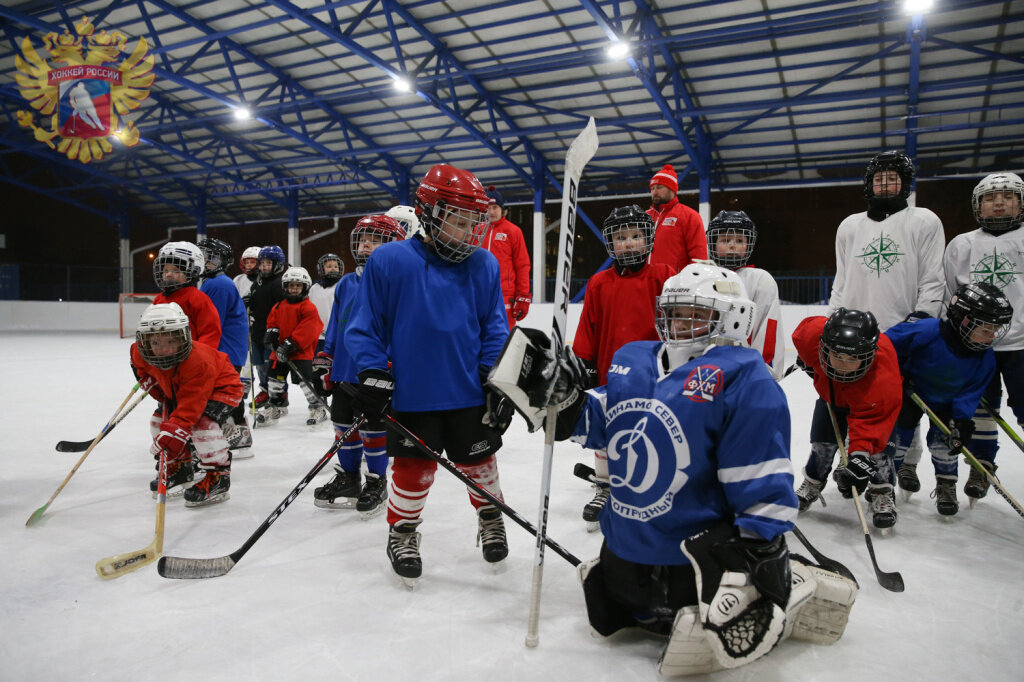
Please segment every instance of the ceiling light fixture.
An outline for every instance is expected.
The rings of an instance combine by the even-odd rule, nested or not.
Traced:
[[[607,49],[608,58],[615,60],[619,60],[625,58],[631,52],[630,44],[626,41],[615,39],[610,44]]]
[[[934,0],[906,0],[904,7],[905,13],[909,15],[918,15],[926,13],[934,6]]]
[[[252,117],[252,113],[247,106],[240,106],[235,108],[233,113],[236,120],[243,121],[250,119]]]

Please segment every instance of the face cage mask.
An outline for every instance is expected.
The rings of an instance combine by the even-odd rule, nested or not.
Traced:
[[[637,223],[623,223],[608,227],[603,229],[602,234],[608,255],[616,265],[627,267],[639,265],[646,262],[653,248],[653,223]],[[639,233],[639,237],[627,237],[634,242],[638,241],[642,242],[639,251],[628,251],[617,255],[614,244],[617,239],[622,239],[621,235],[627,231],[631,232],[635,231]]]
[[[185,360],[190,354],[192,348],[191,331],[189,327],[182,329],[167,331],[149,331],[145,332],[137,331],[136,340],[140,354],[145,361],[156,368],[165,370],[173,368]],[[163,334],[171,334],[171,333],[179,335],[179,349],[173,355],[159,356],[155,355],[151,346],[152,337]]]
[[[282,287],[285,291],[287,303],[298,303],[307,298],[310,287],[303,282],[298,282],[302,287],[301,293],[297,295],[289,293],[284,287],[288,284],[295,282],[295,279],[286,283],[282,283]]]
[[[684,296],[658,297],[671,299],[666,301],[659,300],[656,310],[656,328],[660,339],[667,345],[671,347],[700,346],[704,347],[711,344],[715,338],[721,336],[721,322],[725,314],[733,304],[690,295]],[[673,322],[677,320],[689,320],[690,329],[675,331]],[[697,310],[710,312],[710,319],[698,318],[693,315]],[[688,316],[678,315],[679,309],[687,306],[693,310]]]
[[[224,271],[226,266],[222,261],[222,256],[218,253],[203,250],[204,259],[206,263],[211,263],[214,265],[214,269],[206,269],[204,263],[204,276],[211,277],[216,275]]]
[[[182,258],[172,255],[166,255],[162,257],[158,256],[154,261],[153,270],[155,284],[163,293],[168,294],[187,286],[194,285],[199,277],[194,271],[193,273],[191,263]],[[175,266],[184,276],[184,281],[180,283],[176,282],[164,281],[164,266],[169,264]]]
[[[365,266],[370,254],[361,254],[359,247],[366,237],[370,237],[377,246],[394,241],[394,237],[372,226],[356,228],[351,234],[350,239],[350,250],[357,268]]]
[[[858,353],[852,353],[839,349],[830,349],[823,340],[819,345],[819,361],[828,378],[839,383],[849,383],[857,381],[865,376],[872,364],[878,348],[873,348],[869,351],[862,351]],[[858,368],[846,373],[841,373],[832,366],[829,360],[829,354],[832,353],[843,354],[861,362]]]
[[[441,217],[431,219],[431,232],[434,250],[443,259],[452,263],[463,262],[479,248],[489,226],[486,220],[485,213],[468,209],[444,207],[440,209]],[[437,210],[437,206],[431,213]]]
[[[1005,232],[1019,227],[1024,219],[1024,191],[1011,187],[1003,189],[992,189],[980,194],[972,196],[972,207],[977,224],[986,231],[994,233]],[[996,192],[1012,192],[1016,195],[1018,203],[1018,211],[1014,214],[1007,213],[1001,216],[981,217],[981,206],[985,196]]]
[[[747,228],[725,227],[708,232],[708,251],[716,265],[729,269],[734,270],[747,265],[752,255],[756,241],[756,233]],[[746,246],[745,253],[741,255],[736,253],[721,254],[718,250],[718,240],[723,237],[735,237],[742,236],[746,238]]]
[[[964,346],[969,349],[975,351],[984,351],[993,346],[1004,337],[1009,328],[1009,323],[988,322],[983,320],[974,320],[969,315],[964,317],[962,323],[957,327],[957,331]],[[975,329],[983,325],[997,326],[991,342],[979,342],[971,340],[971,336]]]

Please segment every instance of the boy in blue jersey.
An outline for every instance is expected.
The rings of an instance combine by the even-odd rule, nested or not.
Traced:
[[[583,366],[572,352],[563,353],[554,379],[531,395],[530,405],[556,404],[560,408],[555,439],[570,438],[587,448],[607,448],[611,497],[599,516],[604,539],[599,559],[580,565],[590,624],[605,637],[624,627],[637,625],[672,637],[659,665],[664,674],[693,674],[742,665],[765,654],[786,634],[808,638],[808,626],[794,612],[817,588],[796,587],[783,534],[792,528],[798,511],[789,452],[790,420],[786,398],[758,352],[746,346],[756,309],[735,272],[708,263],[693,263],[666,281],[656,309],[659,341],[631,341],[616,352],[606,385],[584,392]],[[837,640],[855,592],[846,581],[842,603],[828,629]],[[793,560],[792,569],[802,581],[818,568]],[[548,340],[541,332],[524,331],[532,339]]]
[[[233,260],[233,250],[227,242],[205,236],[198,244],[205,257],[205,268],[199,290],[208,296],[213,303],[219,315],[222,333],[218,349],[227,355],[231,363],[240,374],[248,353],[248,315],[244,304],[235,284],[225,273],[225,269]],[[244,400],[251,383],[243,375],[243,399],[231,412],[232,425],[225,427],[225,435],[231,447],[233,459],[243,459],[251,457],[252,436],[245,419]]]
[[[429,170],[416,192],[416,211],[424,231],[420,238],[382,245],[367,261],[344,340],[354,362],[359,384],[352,411],[376,422],[391,407],[396,418],[435,451],[442,451],[462,472],[498,499],[502,499],[495,456],[512,413],[500,408],[500,397],[485,390],[483,382],[509,334],[496,257],[479,247],[487,224],[483,219],[489,200],[474,174],[442,163]],[[419,549],[421,514],[436,471],[436,462],[421,455],[412,442],[388,433],[386,448],[394,459],[386,509],[390,532],[386,551],[396,574],[409,586],[423,573]],[[508,551],[501,511],[471,490],[470,500],[478,515],[478,538],[487,563],[503,561]]]
[[[314,370],[323,383],[324,392],[331,397],[331,414],[336,440],[349,430],[355,419],[351,399],[343,384],[355,385],[358,381],[354,363],[344,344],[343,337],[348,324],[366,263],[373,251],[382,244],[403,239],[405,232],[395,219],[382,215],[368,215],[358,221],[350,236],[350,248],[357,270],[343,277],[334,287],[334,297],[324,339],[324,349],[313,361]],[[330,482],[314,490],[314,505],[324,508],[355,508],[365,520],[381,513],[386,496],[386,472],[388,464],[385,448],[385,435],[383,424],[366,422],[339,447],[335,477]],[[361,461],[365,455],[367,466],[366,483],[361,487]]]
[[[897,324],[885,332],[896,351],[900,369],[909,391],[914,391],[951,429],[947,437],[933,424],[927,432],[927,442],[936,474],[936,487],[932,494],[936,501],[938,513],[944,517],[955,516],[959,508],[956,492],[957,472],[957,456],[975,431],[973,416],[996,369],[995,353],[991,345],[1007,331],[1013,312],[1008,299],[993,285],[983,282],[961,285],[951,299],[945,320],[931,318]],[[895,442],[894,468],[899,470],[923,411],[906,395],[890,442]]]

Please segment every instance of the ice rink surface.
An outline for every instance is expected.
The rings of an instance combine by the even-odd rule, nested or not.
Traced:
[[[664,641],[627,631],[605,641],[591,637],[574,568],[549,549],[546,554],[539,647],[524,647],[534,550],[533,536],[507,521],[511,552],[504,573],[494,574],[475,545],[476,519],[461,482],[440,468],[424,513],[422,549],[425,575],[411,592],[392,575],[385,553],[387,526],[383,515],[365,522],[353,512],[317,509],[312,505],[312,488],[328,480],[328,467],[227,576],[199,581],[164,580],[152,564],[117,580],[103,581],[93,570],[97,559],[147,546],[153,539],[155,507],[147,486],[155,471],[148,450],[148,417],[154,403],[148,399],[95,448],[40,522],[28,529],[24,523],[64,479],[81,454],[54,452],[56,441],[93,438],[135,382],[128,364],[129,341],[107,333],[0,333],[2,455],[0,459],[0,680],[164,679],[183,680],[659,680],[656,663]],[[862,586],[844,637],[832,647],[787,641],[767,657],[743,668],[710,676],[716,680],[857,680],[973,680],[1019,682],[1024,678],[1024,522],[994,490],[972,510],[961,492],[967,469],[961,464],[960,512],[950,524],[941,522],[928,495],[935,483],[927,461],[921,467],[923,491],[901,505],[895,535],[872,538],[881,569],[902,572],[907,591],[889,594],[875,580],[854,506],[829,486],[822,506],[802,516],[798,524],[820,551],[848,565]],[[255,432],[255,458],[233,463],[231,500],[207,508],[185,509],[180,498],[168,502],[164,554],[199,558],[220,557],[238,548],[332,444],[330,427],[308,430],[300,391],[292,390],[291,413],[273,427]],[[596,555],[602,538],[586,532],[579,515],[592,490],[571,474],[576,461],[592,463],[590,454],[570,442],[555,446],[549,535],[582,560]],[[543,434],[530,434],[517,417],[498,459],[506,502],[532,521],[537,517]],[[792,414],[792,457],[797,478],[808,453],[807,436],[814,395],[810,381],[799,372],[783,381]],[[998,473],[1007,490],[1024,501],[1024,454],[1003,437]],[[803,551],[790,535],[790,549]]]

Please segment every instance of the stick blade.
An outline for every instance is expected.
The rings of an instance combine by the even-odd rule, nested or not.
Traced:
[[[231,570],[236,563],[231,555],[210,559],[194,559],[168,556],[160,558],[157,568],[158,572],[162,577],[172,579],[202,579],[223,576]]]
[[[69,441],[63,440],[58,442],[55,449],[59,452],[82,452],[86,450],[93,441]]]
[[[98,576],[107,580],[117,578],[154,562],[160,557],[154,544],[149,547],[133,552],[116,555],[99,560],[95,565]]]
[[[49,502],[34,511],[32,515],[28,519],[25,525],[28,527],[33,525],[41,519],[49,506]]]
[[[883,588],[889,591],[896,592],[903,592],[905,588],[904,582],[902,576],[899,572],[888,572],[882,571],[877,562],[870,534],[865,534],[866,543],[869,553],[876,575],[876,579]]]
[[[594,118],[590,117],[586,126],[571,143],[566,155],[566,175],[577,177],[581,174],[583,168],[595,154],[599,146],[599,141]]]

